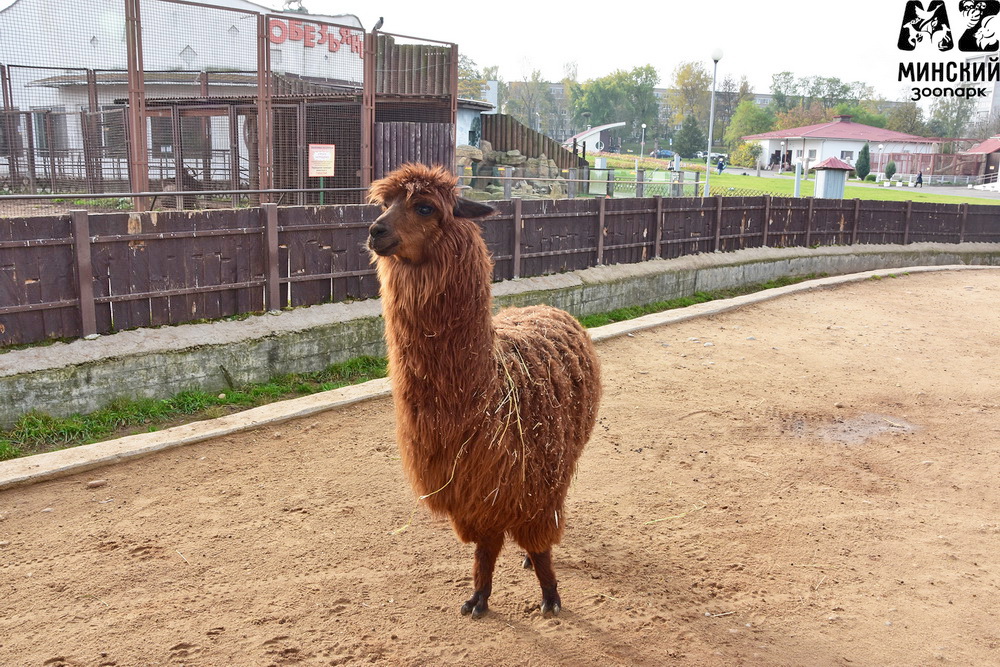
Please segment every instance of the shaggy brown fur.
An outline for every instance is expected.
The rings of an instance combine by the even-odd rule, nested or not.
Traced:
[[[558,613],[561,604],[551,563],[551,546],[559,542],[565,526],[563,504],[579,456],[593,429],[601,391],[598,359],[588,334],[567,312],[543,306],[505,310],[491,317],[491,260],[475,219],[493,213],[490,207],[456,197],[456,178],[442,168],[408,164],[371,186],[370,199],[386,209],[370,229],[369,242],[380,280],[397,422],[397,437],[404,469],[418,494],[434,512],[448,515],[460,540],[476,543],[473,596],[461,609],[477,618],[487,611],[494,564],[507,534],[526,550],[543,589],[542,612]]]

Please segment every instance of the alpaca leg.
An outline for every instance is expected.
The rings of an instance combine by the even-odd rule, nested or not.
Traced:
[[[462,605],[461,612],[464,616],[471,613],[473,619],[482,617],[488,610],[488,600],[491,594],[493,574],[495,563],[503,545],[503,534],[496,536],[487,536],[478,540],[474,558],[474,585],[475,589],[472,597]]]
[[[530,556],[527,552],[524,556],[522,564],[523,569],[529,570],[533,570],[533,564]]]
[[[542,592],[541,610],[543,615],[558,615],[561,610],[561,601],[557,589],[557,582],[551,559],[551,548],[543,552],[530,554],[530,559],[534,567]]]

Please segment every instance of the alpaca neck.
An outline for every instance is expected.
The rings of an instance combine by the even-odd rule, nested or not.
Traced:
[[[491,314],[490,263],[486,248],[473,222],[458,220],[455,229],[438,245],[423,264],[412,266],[391,258],[378,260],[391,369],[395,386],[406,398],[441,412],[452,411],[456,405],[466,405],[476,397],[487,397],[492,393],[496,379],[494,355],[494,333]]]

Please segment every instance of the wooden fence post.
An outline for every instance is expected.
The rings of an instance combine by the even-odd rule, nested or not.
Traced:
[[[723,195],[716,195],[716,216],[714,228],[714,251],[718,253],[721,249],[721,232],[723,213]]]
[[[280,285],[278,259],[279,244],[278,239],[278,219],[276,203],[263,203],[260,210],[265,230],[264,238],[265,256],[265,308],[269,311],[280,311],[281,307],[280,300]]]
[[[963,203],[960,205],[961,209],[961,218],[958,243],[963,243],[965,236],[969,210],[969,203]]]
[[[857,242],[859,228],[861,200],[856,198],[854,201],[854,215],[853,226],[851,236],[850,245],[855,245]]]
[[[518,197],[513,199],[513,250],[512,254],[513,258],[513,278],[519,278],[521,274],[521,263],[522,247],[521,249],[523,220],[522,213],[522,198]]]
[[[644,198],[644,170],[639,169],[641,170],[637,170],[636,193],[636,198]]]
[[[514,171],[514,167],[501,167],[501,172],[503,180],[503,185],[504,199],[512,199],[512,182]]]
[[[603,265],[604,245],[604,240],[606,225],[606,198],[599,198],[598,201],[599,210],[598,215],[598,223],[597,254],[596,265]]]
[[[654,258],[661,258],[661,246],[663,226],[663,196],[657,195],[654,197],[656,205],[656,215],[654,227]]]
[[[88,210],[71,210],[71,220],[75,259],[79,305],[81,320],[81,336],[86,337],[97,333],[96,314],[96,307],[94,299],[92,258],[90,240]]]
[[[771,213],[771,195],[764,195],[764,217],[762,227],[762,236],[761,247],[767,247],[767,244]]]
[[[814,208],[815,198],[809,198],[809,202],[806,222],[805,247],[811,247],[811,235],[814,212]]]
[[[609,197],[614,197],[615,185],[615,173],[613,168],[608,171],[607,185],[606,192]]]
[[[902,241],[903,245],[909,244],[909,239],[912,216],[912,200],[908,200],[906,204],[904,223],[903,239]]]
[[[578,168],[570,168],[568,171],[568,182],[567,184],[568,198],[572,199],[576,197],[577,191]]]

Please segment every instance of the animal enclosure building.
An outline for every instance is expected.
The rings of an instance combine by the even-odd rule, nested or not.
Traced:
[[[325,16],[273,11],[245,0],[215,0],[215,4],[170,0],[94,0],[84,3],[53,0],[0,0],[0,75],[3,105],[0,117],[0,193],[85,193],[217,191],[220,205],[273,200],[285,203],[358,202],[368,184],[402,162],[416,160],[449,164],[454,160],[458,58],[457,45],[366,31],[355,15]],[[310,145],[329,158],[329,164],[310,166]],[[143,197],[136,205],[148,208],[150,197]]]

